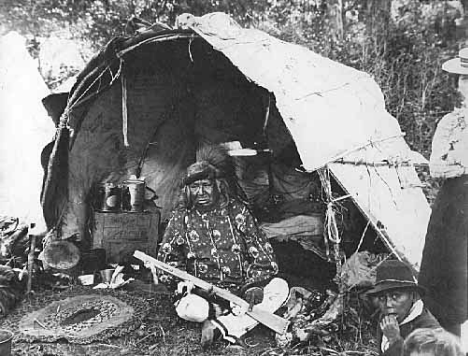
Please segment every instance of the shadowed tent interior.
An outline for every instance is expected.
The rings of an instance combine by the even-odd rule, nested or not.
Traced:
[[[267,91],[251,83],[221,54],[212,50],[206,42],[200,39],[183,38],[141,46],[124,57],[121,69],[127,85],[127,103],[128,121],[127,126],[128,148],[124,143],[122,108],[122,88],[118,80],[104,90],[100,88],[107,78],[101,78],[89,91],[100,89],[100,95],[74,107],[69,114],[68,124],[72,130],[68,162],[69,188],[70,205],[77,205],[75,212],[80,218],[86,216],[84,209],[88,194],[94,183],[117,181],[124,179],[141,168],[141,176],[145,177],[148,185],[154,189],[159,197],[158,203],[162,208],[163,219],[168,217],[168,212],[177,199],[181,175],[187,166],[194,161],[196,147],[203,143],[218,143],[238,140],[247,148],[264,140],[263,130],[265,111],[264,98],[268,98]],[[278,157],[288,148],[294,156],[288,157],[298,159],[292,140],[273,104],[267,127],[268,145]],[[253,175],[252,164],[245,174]],[[110,68],[108,75],[116,74]],[[48,220],[56,220],[56,216]]]

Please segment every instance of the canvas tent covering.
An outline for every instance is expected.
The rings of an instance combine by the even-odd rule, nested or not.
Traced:
[[[40,203],[40,196],[43,172],[40,162],[40,154],[42,147],[51,141],[54,136],[54,127],[41,103],[41,99],[50,93],[39,72],[37,63],[29,54],[26,48],[26,39],[14,31],[0,37],[0,215],[18,218],[27,225],[34,224],[38,231],[45,231],[45,224]]]
[[[139,171],[158,195],[163,219],[167,217],[178,196],[180,177],[186,167],[194,161],[196,147],[203,142],[217,143],[239,141],[243,147],[268,147],[272,153],[239,159],[242,180],[250,198],[261,207],[277,187],[288,200],[307,199],[313,189],[309,182],[314,174],[297,172],[299,165],[310,173],[320,169],[336,183],[343,202],[353,202],[372,229],[398,255],[418,267],[430,210],[411,162],[412,153],[406,144],[397,122],[386,110],[382,93],[375,82],[369,75],[320,56],[303,47],[276,39],[259,30],[242,28],[224,13],[213,13],[198,18],[190,15],[179,16],[178,30],[156,26],[135,37],[115,39],[85,67],[68,97],[66,108],[62,98],[48,97],[44,101],[58,125],[56,140],[51,152],[42,202],[48,227],[57,227],[63,238],[76,234],[84,238],[89,234],[89,196],[93,186],[100,182],[118,182]],[[271,172],[279,183],[271,189],[271,178],[263,167],[273,162]]]

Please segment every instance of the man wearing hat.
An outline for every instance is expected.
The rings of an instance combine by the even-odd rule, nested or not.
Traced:
[[[409,266],[402,262],[397,260],[386,260],[377,267],[376,274],[376,282],[373,288],[366,293],[373,299],[378,306],[380,311],[379,323],[377,330],[378,347],[381,355],[390,356],[400,356],[402,351],[403,341],[413,330],[421,328],[436,328],[441,327],[435,318],[425,307],[421,297],[424,293],[424,289],[418,285]]]
[[[183,181],[183,186],[180,204],[173,212],[165,232],[158,254],[158,259],[184,270],[195,276],[219,287],[227,289],[249,302],[251,306],[258,303],[266,311],[275,312],[287,298],[289,289],[285,281],[276,277],[278,267],[272,246],[258,227],[256,220],[239,197],[239,188],[236,182],[233,163],[226,150],[219,146],[206,146],[197,151],[197,161],[189,167]],[[205,346],[211,343],[217,334],[233,344],[241,344],[241,336],[256,326],[257,322],[240,310],[232,309],[222,301],[191,286],[184,282],[175,281],[168,275],[162,274],[158,280],[174,288],[178,282],[176,294],[180,297],[175,304],[178,315],[185,320],[203,323],[201,343]]]
[[[438,125],[432,141],[432,151],[430,159],[430,171],[432,177],[445,179],[434,202],[426,236],[418,282],[428,290],[424,300],[428,308],[437,318],[445,329],[460,336],[460,325],[468,319],[468,216],[468,47],[459,51],[459,56],[444,63],[442,69],[447,72],[458,76],[458,90],[463,100],[461,107],[456,109],[442,118]]]

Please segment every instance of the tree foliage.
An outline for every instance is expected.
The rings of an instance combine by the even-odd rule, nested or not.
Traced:
[[[437,123],[444,114],[452,110],[457,100],[453,78],[441,71],[441,63],[457,53],[456,20],[462,18],[458,9],[448,6],[448,1],[386,0],[167,0],[3,0],[0,4],[0,21],[4,30],[15,29],[34,38],[44,38],[56,32],[65,37],[85,42],[96,51],[116,35],[131,35],[135,29],[133,19],[137,18],[147,23],[161,22],[172,26],[177,16],[186,12],[198,15],[217,11],[229,13],[243,26],[258,28],[284,40],[301,44],[323,55],[372,74],[381,87],[386,99],[387,108],[399,121],[411,147],[429,157],[432,134]],[[331,6],[341,6],[342,20],[333,25],[330,19]],[[331,26],[342,26],[342,36],[330,36]]]

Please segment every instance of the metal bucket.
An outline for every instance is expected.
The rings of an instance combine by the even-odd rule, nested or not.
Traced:
[[[114,183],[103,183],[99,185],[99,193],[98,210],[106,212],[115,212],[121,210],[122,188]]]
[[[113,274],[114,274],[115,269],[105,269],[100,271],[101,281],[104,283],[111,283]]]
[[[123,194],[124,199],[122,204],[123,210],[133,212],[142,212],[144,207],[145,195],[146,185],[144,180],[135,179],[131,179],[124,182],[124,189]]]
[[[11,350],[12,344],[13,334],[11,331],[4,329],[0,329],[0,356],[11,356]]]

